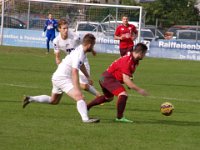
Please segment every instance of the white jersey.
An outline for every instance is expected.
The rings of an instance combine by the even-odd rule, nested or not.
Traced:
[[[63,38],[62,40],[60,33],[53,41],[54,53],[59,53],[61,51],[66,52],[64,53],[68,54],[77,47],[80,43],[80,37],[74,33],[70,31],[68,31],[68,38],[64,40]]]
[[[79,46],[63,59],[61,63],[59,64],[57,69],[54,73],[52,77],[53,80],[59,80],[68,79],[72,79],[72,68],[75,68],[79,70],[81,65],[83,64],[86,58],[86,54],[84,53],[83,46],[81,45]]]

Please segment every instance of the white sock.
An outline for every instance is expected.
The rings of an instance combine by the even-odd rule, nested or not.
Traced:
[[[77,102],[77,109],[79,113],[80,114],[83,121],[85,121],[89,119],[88,115],[87,106],[84,100],[80,100],[78,101]]]
[[[50,103],[51,101],[51,97],[47,95],[41,95],[39,96],[30,96],[29,102],[30,101],[31,102],[35,102],[46,103]]]
[[[95,96],[99,96],[99,94],[97,90],[96,90],[94,86],[89,85],[89,87],[88,91]]]

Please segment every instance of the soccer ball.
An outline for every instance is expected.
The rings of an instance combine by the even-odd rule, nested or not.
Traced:
[[[165,102],[161,104],[160,109],[161,113],[166,116],[169,116],[173,113],[174,107],[170,102]]]

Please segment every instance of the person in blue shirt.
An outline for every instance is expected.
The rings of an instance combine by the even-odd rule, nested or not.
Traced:
[[[53,41],[55,37],[55,30],[57,30],[57,21],[55,19],[54,20],[52,15],[50,12],[48,15],[48,20],[46,20],[44,27],[43,36],[46,36],[47,52],[48,54],[50,51],[50,44],[49,46],[50,41]]]

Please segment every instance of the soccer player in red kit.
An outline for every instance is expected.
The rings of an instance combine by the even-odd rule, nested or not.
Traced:
[[[133,42],[137,37],[138,32],[135,26],[131,24],[128,23],[128,18],[127,16],[123,16],[122,19],[122,24],[117,27],[115,32],[114,39],[116,40],[120,40],[119,47],[120,51],[120,55],[123,56],[128,52],[133,50],[134,42]]]
[[[140,94],[144,96],[147,96],[148,94],[145,90],[139,87],[134,83],[132,82],[130,78],[135,71],[137,66],[139,65],[139,61],[143,59],[147,51],[147,47],[146,45],[142,43],[138,43],[135,47],[132,52],[126,53],[128,54],[114,61],[102,75],[99,81],[101,87],[104,95],[101,96],[97,98],[90,102],[87,106],[88,110],[92,107],[99,104],[112,101],[115,95],[116,96],[118,97],[117,104],[117,117],[114,121],[121,122],[133,122],[130,120],[126,119],[123,115],[125,109],[127,98],[128,98],[127,93],[123,85],[124,84],[126,84],[129,88],[134,90]]]

